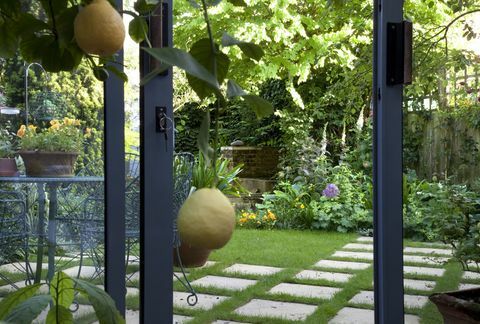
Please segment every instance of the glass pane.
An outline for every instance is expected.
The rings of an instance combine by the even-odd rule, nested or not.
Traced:
[[[5,297],[19,288],[36,283],[50,282],[56,273],[62,271],[71,278],[85,279],[103,289],[104,265],[104,224],[103,129],[103,84],[96,81],[90,69],[82,65],[75,73],[47,74],[39,64],[26,65],[19,56],[3,62],[1,69],[2,99],[2,106],[19,107],[19,114],[0,114],[2,157],[15,158],[7,161],[14,168],[12,172],[3,172],[0,181],[0,296]],[[95,319],[92,306],[76,292],[70,309],[75,318],[83,317]],[[47,311],[43,311],[37,319],[42,322],[46,319]],[[49,292],[45,287],[41,292]]]
[[[476,61],[479,55],[478,38],[470,33],[471,26],[478,26],[479,14],[468,14],[469,5],[456,3],[441,4],[436,2],[425,12],[416,3],[406,1],[406,17],[413,17],[415,27],[414,52],[414,82],[404,90],[404,209],[405,313],[420,316],[422,322],[431,323],[442,322],[442,316],[436,307],[427,300],[434,293],[443,293],[459,289],[478,288],[480,283],[476,262],[478,258],[477,201],[479,196],[478,185],[478,161],[479,135],[477,121],[479,107],[479,67]],[[459,319],[449,319],[455,323]]]

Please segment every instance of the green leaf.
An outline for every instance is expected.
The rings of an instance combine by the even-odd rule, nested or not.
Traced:
[[[223,52],[218,51],[218,47],[215,43],[217,50],[216,54],[212,53],[211,44],[209,38],[203,38],[193,44],[190,53],[195,59],[213,75],[214,73],[214,66],[213,59],[215,54],[217,69],[217,80],[220,85],[225,79],[227,75],[230,63],[229,59]],[[216,89],[212,88],[209,84],[187,73],[187,78],[190,85],[195,92],[196,92],[200,99],[204,99],[210,95],[216,93]]]
[[[147,74],[147,75],[143,77],[140,83],[140,86],[144,86],[160,74],[164,72],[169,69],[170,66],[163,64],[160,65],[160,66],[156,68],[152,71]]]
[[[0,25],[0,57],[4,57],[9,58],[14,56],[18,47],[18,40],[16,30],[14,23],[9,20],[4,20]]]
[[[254,95],[245,95],[247,96],[242,96],[242,97],[250,107],[256,114],[258,119],[269,116],[273,113],[273,107],[271,103],[264,99],[258,96]]]
[[[255,95],[251,95],[247,93],[233,80],[229,80],[227,84],[227,98],[238,97],[242,97],[250,108],[254,111],[258,119],[271,115],[273,112],[273,105],[266,100],[260,97]]]
[[[43,21],[36,18],[31,14],[27,13],[23,13],[20,17],[17,23],[17,27],[16,29],[19,34],[19,35],[23,36],[24,35],[31,35],[36,32],[39,32],[44,30],[49,29],[49,25],[44,22]]]
[[[131,20],[129,24],[129,34],[133,41],[137,43],[139,43],[143,41],[147,38],[148,26],[146,21],[145,18],[139,16]]]
[[[134,9],[141,14],[146,14],[154,10],[160,1],[161,0],[137,0],[134,5]]]
[[[146,52],[156,59],[163,63],[167,64],[171,66],[175,66],[196,77],[206,82],[215,89],[219,91],[219,86],[218,82],[212,74],[206,69],[190,54],[186,52],[176,48],[143,48]]]
[[[210,146],[210,134],[209,136],[211,120],[210,117],[210,113],[207,109],[207,111],[205,114],[200,127],[197,141],[198,147],[201,153],[203,154],[206,164],[209,165],[213,154],[213,150]]]
[[[84,281],[80,279],[73,279],[77,285],[80,289],[83,295],[87,297],[94,308],[95,312],[100,324],[124,324],[125,322],[121,315],[116,308],[114,302],[110,296],[106,292],[92,284],[88,282]]]
[[[34,319],[38,317],[43,310],[48,306],[52,299],[51,295],[38,295],[30,298],[24,301],[15,307],[9,314],[5,319],[7,323],[32,323]]]
[[[42,284],[35,284],[33,285],[27,286],[7,295],[0,303],[0,320],[4,320],[6,316],[10,313],[12,309],[24,301],[31,297],[38,291]]]
[[[229,0],[227,1],[235,6],[242,7],[247,7],[247,4],[243,1],[245,0]]]
[[[111,72],[125,82],[128,82],[128,75],[117,67],[116,65],[112,64],[108,64],[104,66],[105,69]]]
[[[64,307],[60,305],[56,305],[50,309],[47,315],[46,322],[46,324],[67,324],[74,323],[73,319],[73,315],[72,313],[69,309]]]
[[[51,282],[50,289],[50,293],[54,301],[55,306],[57,304],[64,307],[68,309],[73,302],[74,298],[74,283],[72,279],[68,276],[62,272],[57,272],[54,276]]]
[[[79,11],[78,6],[74,6],[60,12],[56,17],[56,23],[59,43],[63,46],[67,46],[74,41],[74,25],[73,23]]]
[[[241,97],[247,95],[248,95],[235,81],[231,80],[230,79],[227,83],[227,98],[230,98],[238,96]]]
[[[238,46],[246,56],[257,61],[261,59],[264,55],[264,51],[263,50],[260,46],[253,43],[245,42],[238,40],[231,36],[227,33],[223,33],[222,40],[222,45],[226,47],[231,46]]]
[[[50,35],[43,35],[38,37],[33,34],[23,37],[20,43],[20,51],[21,55],[25,60],[30,62],[40,60],[49,44],[54,43],[54,37]]]
[[[95,77],[98,81],[104,82],[105,81],[109,78],[109,74],[106,68],[100,66],[96,66],[93,70],[93,73]]]

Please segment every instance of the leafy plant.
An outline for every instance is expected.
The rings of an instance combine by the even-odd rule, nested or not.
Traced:
[[[1,131],[0,129],[0,158],[13,158],[16,152],[15,145],[13,141],[13,137],[6,129],[2,129]]]
[[[193,170],[192,186],[197,189],[204,188],[211,188],[216,186],[219,190],[228,195],[239,196],[243,193],[247,192],[245,188],[241,184],[238,177],[242,170],[242,165],[238,165],[233,167],[230,166],[230,160],[221,157],[216,165],[216,170],[214,170],[207,164],[205,159],[202,154],[199,154]]]
[[[275,214],[269,210],[261,210],[256,212],[252,211],[242,211],[237,219],[237,223],[239,227],[246,228],[269,229],[271,229],[275,227],[277,219]]]
[[[87,129],[86,134],[80,129],[81,121],[75,119],[65,118],[62,120],[51,120],[49,128],[37,132],[37,127],[32,125],[26,126],[22,125],[16,134],[20,139],[20,146],[21,150],[30,151],[63,152],[81,152],[83,149],[84,138],[89,136],[90,131]]]
[[[0,321],[7,323],[31,323],[38,317],[43,310],[50,306],[46,319],[46,323],[60,323],[65,324],[74,323],[73,319],[73,315],[70,309],[77,293],[87,298],[94,308],[96,316],[101,324],[119,324],[126,323],[116,308],[114,302],[107,293],[93,284],[83,280],[71,278],[62,272],[57,272],[53,278],[50,284],[35,284],[21,288],[5,297],[0,303]],[[45,285],[48,285],[49,289],[47,294],[42,294],[40,288]]]

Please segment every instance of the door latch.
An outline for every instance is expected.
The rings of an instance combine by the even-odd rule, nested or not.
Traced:
[[[387,23],[387,56],[386,83],[391,86],[403,84],[406,85],[412,83],[413,36],[413,24],[409,21],[405,21],[398,23]]]

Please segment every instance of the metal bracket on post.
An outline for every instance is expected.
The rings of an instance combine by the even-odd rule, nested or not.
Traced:
[[[387,75],[386,77],[387,85],[391,86],[396,85],[404,85],[412,83],[412,49],[413,26],[411,21],[404,21],[400,23],[387,23]]]

